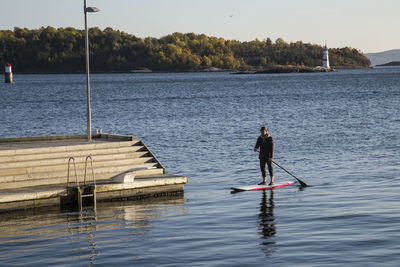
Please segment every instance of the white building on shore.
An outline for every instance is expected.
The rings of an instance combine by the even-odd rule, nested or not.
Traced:
[[[323,63],[322,67],[326,69],[330,69],[329,58],[328,49],[326,43],[325,45],[323,55]]]

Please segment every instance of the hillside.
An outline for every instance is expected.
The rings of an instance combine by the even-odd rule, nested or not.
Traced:
[[[373,66],[385,64],[394,61],[400,61],[400,49],[392,49],[394,50],[390,50],[376,53],[366,53],[365,56],[369,58],[371,62],[372,67]]]
[[[91,28],[89,34],[90,38],[91,70],[95,72],[127,72],[135,70],[172,71],[199,71],[216,68],[227,70],[260,70],[278,65],[287,65],[311,67],[320,66],[322,62],[323,46],[300,42],[288,43],[279,37],[274,43],[268,38],[262,41],[258,40],[243,42],[215,37],[210,37],[203,34],[185,33],[175,33],[159,38],[148,37],[143,39],[130,34],[109,28],[102,30],[98,28]],[[73,73],[85,71],[84,31],[73,28],[63,28],[43,27],[35,30],[16,28],[12,31],[8,30],[0,31],[0,61],[4,63],[10,62],[15,72],[36,73]],[[370,61],[358,50],[353,48],[346,47],[329,49],[331,68],[352,68],[369,67]]]

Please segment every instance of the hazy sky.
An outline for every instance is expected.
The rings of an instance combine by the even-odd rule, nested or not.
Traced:
[[[400,0],[216,0],[88,0],[88,5],[98,7],[102,12],[89,14],[89,27],[97,26],[102,29],[109,27],[121,30],[140,37],[159,37],[175,32],[191,32],[244,41],[253,40],[257,38],[261,40],[269,37],[273,40],[280,37],[289,42],[301,41],[319,44],[323,44],[327,41],[329,47],[339,47],[350,46],[359,49],[363,52],[378,52],[386,50],[400,48]],[[43,26],[64,27],[70,26],[82,29],[84,25],[83,14],[83,0],[0,0],[0,29],[12,29],[17,26],[35,29]]]

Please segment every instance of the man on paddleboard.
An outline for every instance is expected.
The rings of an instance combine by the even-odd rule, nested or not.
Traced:
[[[253,152],[257,152],[260,147],[259,159],[260,161],[260,167],[263,179],[263,181],[258,185],[262,185],[266,184],[266,165],[268,165],[268,169],[271,180],[269,185],[272,185],[274,183],[273,166],[272,167],[273,154],[274,142],[272,136],[268,133],[268,129],[266,126],[262,126],[260,130],[261,134],[258,138]]]

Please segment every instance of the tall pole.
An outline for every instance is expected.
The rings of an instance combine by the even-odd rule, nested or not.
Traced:
[[[87,96],[87,138],[89,142],[92,141],[91,126],[91,113],[90,92],[90,87],[89,66],[89,45],[87,16],[87,0],[84,0],[84,9],[85,29],[85,43],[86,63],[86,76]]]

